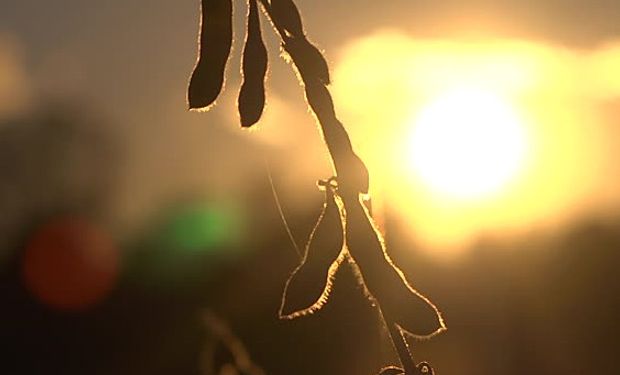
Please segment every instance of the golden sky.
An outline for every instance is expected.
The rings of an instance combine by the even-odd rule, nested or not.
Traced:
[[[620,169],[616,162],[620,154],[614,144],[620,131],[617,120],[620,109],[620,42],[609,42],[590,49],[576,49],[517,39],[482,38],[420,39],[395,31],[380,31],[354,41],[340,54],[334,76],[335,100],[358,148],[370,166],[377,198],[395,208],[412,224],[413,232],[429,246],[461,246],[481,235],[503,235],[521,233],[541,226],[550,227],[573,220],[579,215],[608,213],[620,204]],[[444,130],[425,138],[425,144],[416,141],[424,127]],[[420,146],[432,149],[422,162],[411,153],[419,152]],[[442,189],[423,168],[441,174],[439,184],[448,184]],[[496,162],[492,170],[479,170],[474,164],[483,164],[489,161]],[[447,152],[448,164],[427,159]],[[481,190],[476,194],[466,194],[472,187]],[[465,160],[469,166],[458,166]]]
[[[615,120],[620,112],[620,36],[617,25],[620,8],[618,1],[552,0],[541,2],[471,0],[434,2],[317,0],[299,2],[309,36],[325,53],[333,72],[333,89],[337,111],[372,171],[376,205],[395,206],[416,237],[431,245],[466,245],[483,233],[502,236],[538,228],[555,227],[588,215],[608,214],[618,207],[618,158],[614,141],[620,133]],[[146,10],[141,2],[113,1],[94,4],[70,0],[52,3],[16,2],[0,15],[5,26],[0,32],[0,115],[60,97],[79,98],[117,123],[110,130],[121,138],[127,151],[118,183],[117,201],[110,208],[116,222],[140,221],[161,201],[171,196],[215,190],[234,195],[266,181],[264,159],[271,159],[284,201],[293,209],[303,208],[314,181],[330,172],[326,154],[292,71],[278,56],[278,45],[273,37],[266,37],[271,53],[266,112],[257,131],[242,132],[236,127],[235,98],[237,93],[244,10],[236,11],[236,42],[228,70],[227,86],[215,109],[206,114],[186,113],[184,100],[188,73],[194,62],[198,16],[195,3],[151,2]],[[478,178],[467,183],[448,169],[434,167],[431,161],[443,139],[456,148],[479,143],[475,153],[457,152],[455,158],[461,163],[492,160],[496,165],[493,174],[477,168]],[[495,141],[499,152],[486,158],[490,146],[478,136],[493,123],[504,123],[503,138],[523,138],[511,144]],[[425,128],[461,132],[456,138],[418,131]],[[471,95],[479,98],[454,109],[449,105]],[[478,118],[463,115],[493,105]],[[412,150],[416,144],[428,145],[422,157]]]

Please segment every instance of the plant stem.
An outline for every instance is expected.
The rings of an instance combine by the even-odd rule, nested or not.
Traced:
[[[384,321],[388,329],[389,334],[395,349],[405,372],[405,375],[416,375],[417,369],[406,341],[396,323],[386,315],[382,313]]]
[[[352,201],[358,201],[359,187],[365,185],[355,178],[355,173],[361,170],[365,171],[366,175],[361,177],[366,179],[366,190],[368,186],[368,177],[365,165],[357,156],[354,151],[349,136],[341,122],[336,118],[331,95],[325,84],[316,80],[306,81],[305,73],[293,54],[289,54],[293,63],[300,71],[306,91],[306,98],[318,120],[327,147],[330,155],[336,176],[344,178],[338,178],[338,187],[341,193],[350,194],[356,198]],[[410,352],[406,341],[394,320],[384,314],[379,307],[379,311],[386,326],[393,344],[406,375],[417,375],[417,369]],[[271,6],[268,0],[258,0],[262,6],[267,16],[281,38],[282,43],[286,43],[287,37],[286,32],[273,17]]]
[[[284,40],[284,39],[286,35],[284,29],[281,28],[274,20],[272,15],[271,6],[267,0],[258,0],[261,4],[272,24],[275,29],[276,29],[282,40]]]
[[[335,175],[339,177],[338,181],[341,191],[346,187],[356,191],[362,190],[367,194],[368,182],[367,170],[364,164],[354,151],[348,134],[342,123],[336,117],[333,104],[332,97],[326,84],[311,76],[305,71],[304,66],[297,61],[297,57],[293,54],[289,53],[292,62],[298,70],[301,76],[305,90],[307,101],[318,120],[324,141],[328,149]],[[268,0],[258,0],[262,6],[271,23],[279,35],[283,46],[286,48],[287,40],[291,39],[283,28],[273,16],[272,8]]]

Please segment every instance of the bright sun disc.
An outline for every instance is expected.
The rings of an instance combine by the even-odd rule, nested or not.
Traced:
[[[410,157],[413,168],[422,181],[432,191],[451,198],[466,200],[486,197],[500,191],[519,171],[523,163],[526,145],[526,139],[523,126],[512,107],[498,95],[490,91],[471,88],[461,88],[444,93],[422,109],[415,121],[413,133],[410,142]]]

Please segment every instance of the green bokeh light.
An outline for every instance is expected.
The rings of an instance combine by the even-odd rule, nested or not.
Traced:
[[[242,216],[240,210],[233,206],[219,203],[202,203],[197,205],[182,207],[176,210],[167,222],[161,235],[166,248],[192,252],[199,251],[214,251],[225,248],[236,248],[243,241],[244,233]]]
[[[131,272],[131,278],[136,280],[153,293],[168,293],[176,298],[196,296],[203,296],[205,284],[211,275],[217,274],[219,269],[245,255],[252,247],[248,245],[247,219],[244,208],[234,202],[219,200],[193,200],[178,203],[162,212],[136,246],[143,251],[134,252],[132,263],[134,267]]]

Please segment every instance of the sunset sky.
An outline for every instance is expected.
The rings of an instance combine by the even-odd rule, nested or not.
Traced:
[[[620,43],[608,42],[589,49],[559,46],[543,42],[503,38],[416,39],[394,31],[384,31],[354,42],[345,49],[343,61],[336,68],[336,96],[344,106],[346,122],[356,124],[352,132],[371,167],[384,176],[381,188],[392,205],[414,221],[422,237],[448,242],[457,242],[477,231],[527,231],[540,224],[550,228],[583,215],[597,215],[614,212],[620,205],[620,168],[616,162],[620,156],[615,144],[620,134],[618,124],[620,89]],[[381,73],[364,77],[364,73],[373,71]]]
[[[290,322],[276,319],[285,282],[294,270],[317,222],[325,196],[315,183],[332,175],[329,156],[294,70],[283,58],[278,39],[263,18],[263,33],[269,56],[265,111],[256,128],[240,129],[237,108],[247,2],[234,0],[234,39],[223,91],[210,111],[187,111],[187,83],[197,56],[200,1],[145,0],[7,0],[0,7],[0,275],[3,334],[8,347],[0,373],[15,364],[26,373],[105,374],[223,374],[231,364],[216,328],[204,326],[207,309],[226,322],[266,374],[370,374],[397,361],[375,302],[370,304],[353,262],[341,264],[328,303],[314,315]],[[386,251],[414,287],[435,303],[446,319],[447,333],[413,345],[415,360],[429,360],[438,374],[493,375],[618,374],[620,223],[620,0],[374,0],[297,0],[309,39],[320,48],[329,64],[336,112],[371,174],[372,215],[385,238]],[[324,235],[327,245],[343,233],[335,208],[333,224]],[[355,242],[355,220],[349,220],[345,246]],[[324,283],[326,266],[312,270]],[[378,266],[386,266],[384,254],[374,253]],[[317,259],[331,256],[318,244]],[[404,310],[401,296],[389,299]]]
[[[371,168],[376,204],[397,207],[398,215],[412,223],[413,232],[428,245],[465,246],[474,236],[519,233],[543,226],[552,228],[582,215],[601,215],[620,205],[618,154],[613,144],[619,132],[617,122],[620,99],[620,28],[620,4],[616,1],[446,1],[442,2],[414,1],[327,1],[299,2],[309,35],[324,50],[333,70],[336,106],[358,149]],[[33,1],[15,1],[2,8],[0,36],[0,115],[24,112],[51,99],[74,98],[114,120],[113,132],[120,134],[129,150],[113,215],[128,223],[145,216],[153,202],[175,192],[209,188],[242,190],[251,181],[264,179],[266,158],[282,170],[275,177],[287,205],[301,204],[299,191],[330,171],[323,146],[289,67],[278,58],[275,38],[267,37],[271,52],[268,106],[259,130],[247,133],[237,129],[234,102],[237,90],[243,8],[237,11],[236,45],[229,65],[227,86],[219,105],[207,115],[185,112],[185,83],[195,58],[195,36],[197,24],[196,2],[134,1],[87,2],[66,0],[47,4]],[[454,112],[462,119],[466,139],[455,150],[455,160],[469,156],[480,162],[495,158],[496,168],[491,172],[471,161],[466,171],[437,166],[433,150],[450,147],[450,134],[430,134],[421,139],[416,129],[455,125],[448,117],[423,121],[419,118]],[[492,141],[502,152],[489,155],[489,135],[483,122],[508,124],[512,144],[503,144],[497,138]],[[448,103],[460,91],[463,98],[476,91],[484,98],[465,105],[473,115],[462,115]],[[476,117],[475,112],[490,105],[495,107]],[[473,174],[473,178],[459,178],[455,173]],[[481,153],[476,158],[466,150],[477,149]],[[429,148],[420,152],[420,141]]]

